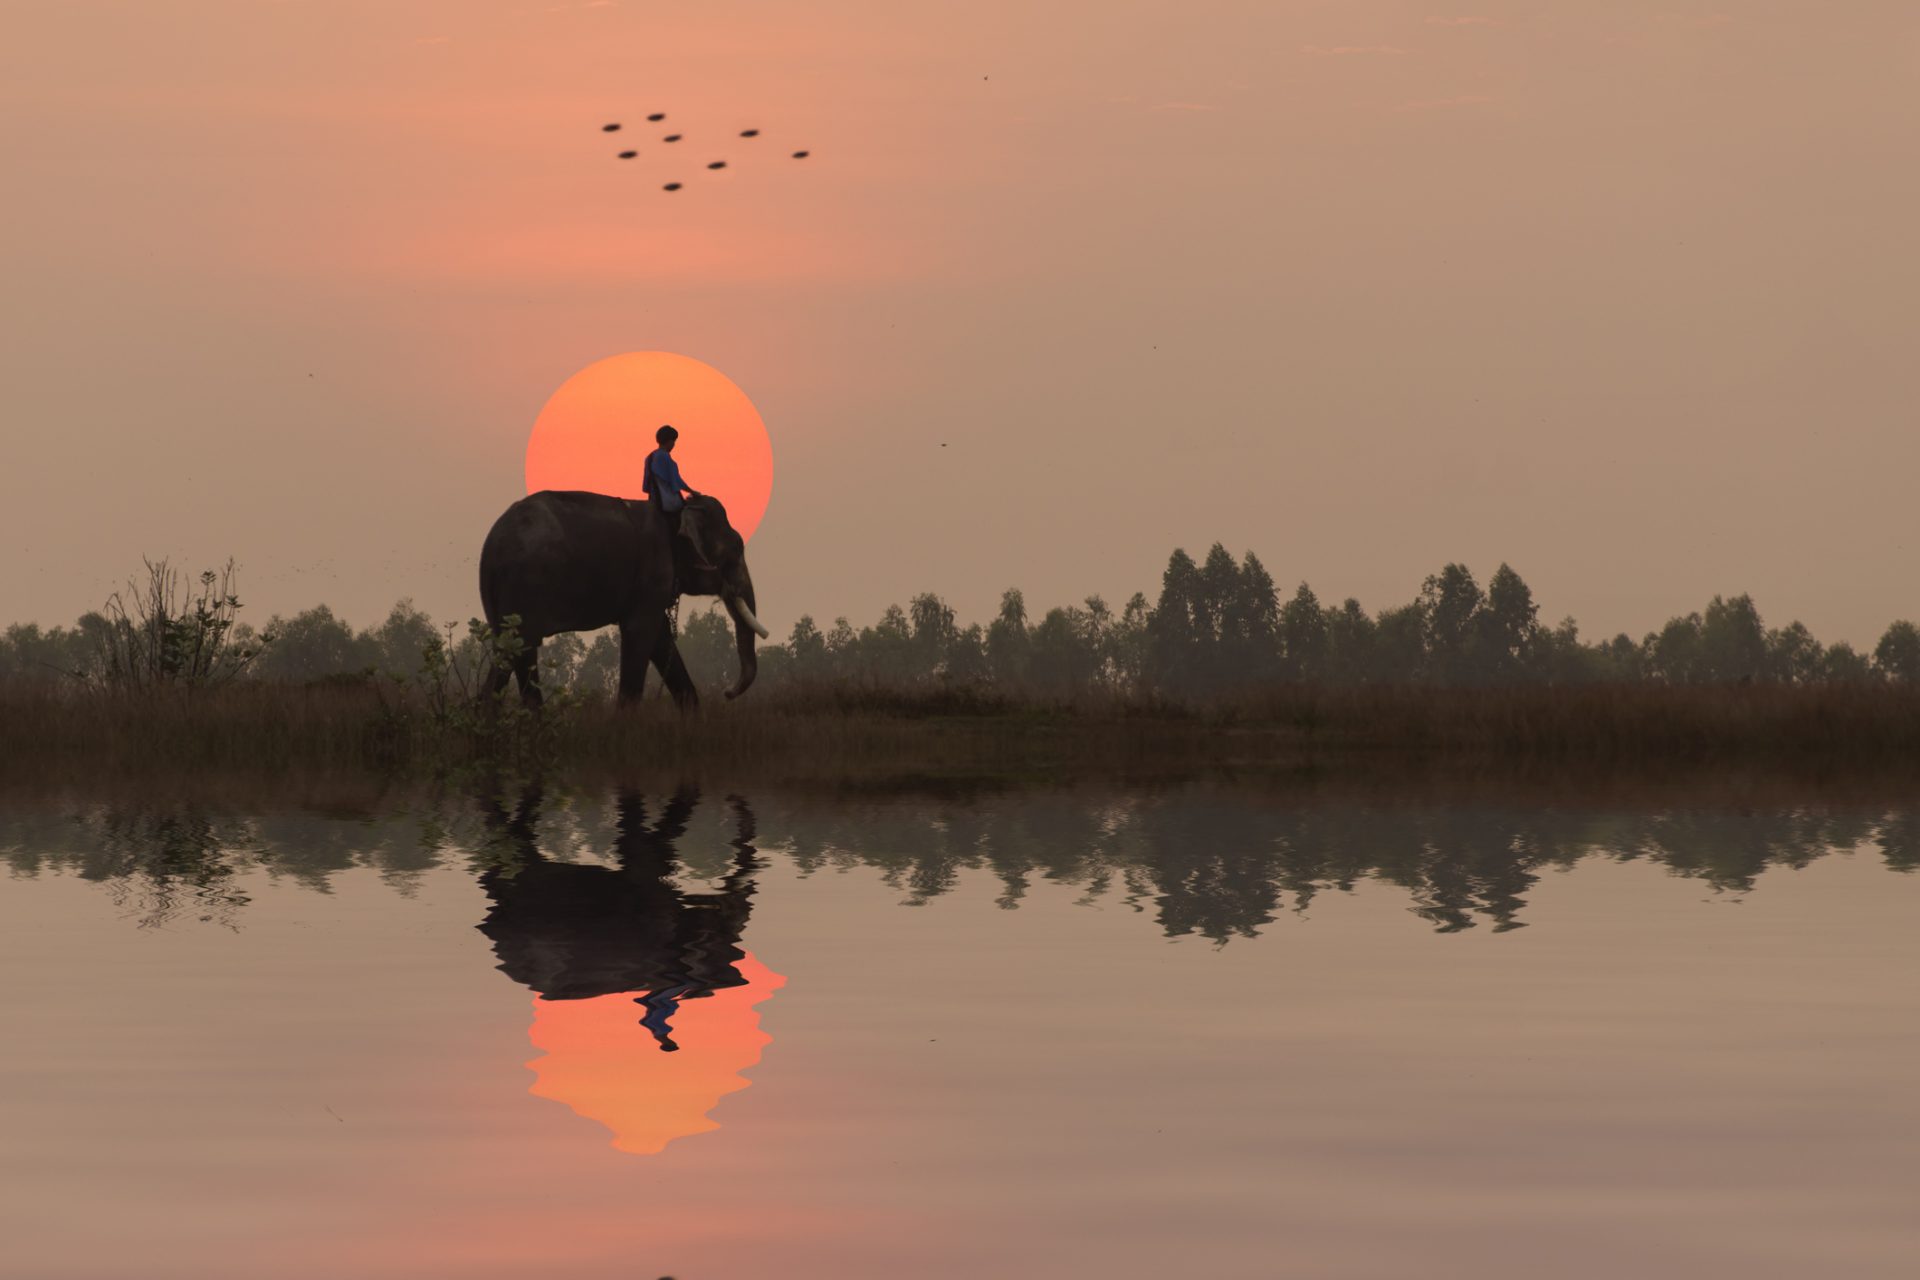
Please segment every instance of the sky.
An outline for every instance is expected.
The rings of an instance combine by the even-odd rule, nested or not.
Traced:
[[[104,0],[9,6],[0,54],[0,377],[8,460],[0,475],[6,621],[71,622],[152,555],[192,568],[235,558],[248,619],[324,603],[364,626],[405,596],[442,619],[477,614],[476,556],[491,520],[522,493],[527,433],[550,394],[584,365],[625,351],[674,350],[720,368],[753,399],[773,439],[773,498],[748,551],[765,620],[781,633],[802,613],[864,621],[926,589],[980,620],[1016,585],[1033,608],[1154,591],[1171,548],[1255,550],[1284,589],[1396,605],[1448,560],[1520,571],[1551,621],[1572,613],[1589,637],[1647,630],[1719,593],[1752,592],[1769,624],[1801,618],[1823,639],[1870,644],[1892,618],[1920,616],[1920,541],[1910,499],[1920,466],[1920,327],[1919,10],[1905,0],[1257,1],[1029,0],[644,3],[639,0]],[[692,132],[761,127],[769,147],[811,149],[805,164],[737,163],[668,196],[656,156],[623,165],[598,125],[657,111]]]

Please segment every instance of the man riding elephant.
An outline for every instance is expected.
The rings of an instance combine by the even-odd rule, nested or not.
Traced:
[[[698,498],[700,494],[685,482],[672,455],[679,433],[670,425],[663,425],[656,432],[657,447],[645,460],[643,475],[643,491],[649,500],[658,504],[658,509],[667,516],[675,532],[685,536],[681,528],[681,519],[685,504],[684,497]]]

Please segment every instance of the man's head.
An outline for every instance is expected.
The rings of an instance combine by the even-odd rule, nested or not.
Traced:
[[[679,434],[675,428],[670,425],[663,425],[656,432],[656,442],[661,448],[671,452],[674,446]]]

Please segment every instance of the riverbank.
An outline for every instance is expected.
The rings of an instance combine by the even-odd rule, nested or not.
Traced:
[[[1323,769],[1415,769],[1433,765],[1649,772],[1728,765],[1920,774],[1920,691],[1901,686],[1609,686],[1478,688],[1290,686],[1207,706],[1111,700],[1073,704],[1027,702],[953,690],[895,690],[827,685],[754,691],[734,704],[715,699],[688,716],[657,700],[627,711],[603,703],[559,704],[537,718],[509,703],[497,714],[466,705],[437,707],[411,691],[372,683],[256,684],[128,698],[38,684],[0,685],[0,765],[13,777],[57,781],[85,774],[352,772],[399,778],[492,767],[594,776],[650,773],[799,784],[928,779],[1141,781],[1222,773],[1256,775]]]

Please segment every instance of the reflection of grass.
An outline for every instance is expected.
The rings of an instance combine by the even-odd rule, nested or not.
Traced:
[[[1808,687],[1286,688],[1244,701],[1196,708],[1118,701],[1062,705],[959,692],[792,686],[765,689],[683,718],[657,700],[631,713],[595,703],[561,708],[537,734],[544,763],[588,772],[673,770],[778,780],[937,777],[1165,777],[1227,769],[1259,771],[1363,762],[1370,767],[1439,761],[1507,767],[1517,763],[1651,767],[1749,762],[1807,768],[1920,768],[1920,689],[1831,686]],[[299,686],[244,682],[186,697],[123,698],[37,684],[0,685],[0,769],[68,779],[85,772],[349,770],[383,774],[420,774],[482,761],[499,745],[431,713],[415,695],[382,684],[346,682]]]

